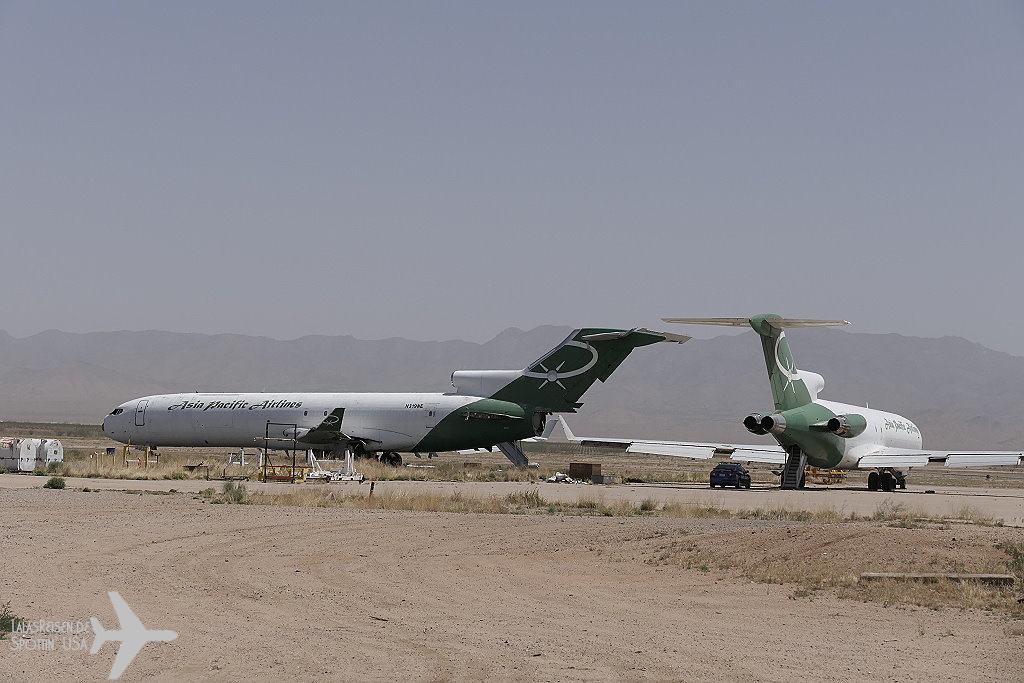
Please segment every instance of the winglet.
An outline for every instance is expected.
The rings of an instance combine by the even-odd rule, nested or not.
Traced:
[[[575,441],[577,440],[575,436],[569,427],[567,423],[562,415],[558,415],[557,420],[561,425],[564,433],[567,440],[571,441]]]
[[[558,424],[556,420],[548,420],[546,423],[542,433],[540,436],[533,438],[539,441],[549,439],[555,428]]]

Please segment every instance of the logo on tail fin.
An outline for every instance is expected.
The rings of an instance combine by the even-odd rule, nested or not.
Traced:
[[[780,371],[786,376],[786,381],[783,387],[783,392],[790,391],[796,392],[794,382],[800,380],[800,376],[787,343],[783,347],[783,342],[785,339],[785,333],[781,331],[775,343],[774,353],[776,365]]]
[[[591,360],[576,370],[561,371],[567,361],[563,360],[557,366],[552,369],[547,368],[543,362],[539,362],[527,371],[522,372],[522,376],[541,379],[540,389],[551,383],[556,384],[563,389],[567,388],[560,380],[572,378],[587,372],[599,361],[599,352],[588,343],[574,340],[565,341],[564,346],[572,346],[587,350],[591,355]]]

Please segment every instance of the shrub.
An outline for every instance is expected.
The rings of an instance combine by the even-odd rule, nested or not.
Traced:
[[[229,481],[224,483],[222,490],[223,492],[223,498],[226,502],[240,504],[248,503],[246,487],[242,484],[236,484],[233,482]]]
[[[11,602],[9,601],[0,605],[0,640],[5,639],[7,635],[20,626],[25,620],[14,615],[11,609]]]
[[[58,476],[54,476],[49,479],[43,486],[44,488],[57,489],[64,489],[66,485],[64,478]]]
[[[63,464],[57,461],[52,462],[48,463],[46,469],[48,473],[53,473]]]

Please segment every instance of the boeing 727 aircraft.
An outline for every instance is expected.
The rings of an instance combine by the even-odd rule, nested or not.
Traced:
[[[774,401],[774,411],[766,415],[754,412],[743,420],[744,427],[755,435],[773,435],[779,445],[739,445],[585,437],[576,437],[563,425],[568,439],[582,444],[626,447],[630,453],[654,454],[707,459],[716,453],[727,454],[737,460],[783,464],[782,489],[803,487],[805,465],[828,469],[870,469],[867,485],[869,490],[906,488],[906,474],[901,470],[926,465],[930,462],[942,462],[948,467],[1019,465],[1024,452],[990,451],[940,451],[922,448],[922,434],[914,423],[901,415],[818,399],[818,393],[824,388],[824,378],[818,374],[796,369],[784,330],[790,328],[839,325],[849,325],[846,321],[787,319],[768,314],[748,318],[664,318],[664,322],[707,325],[750,326],[760,337]]]
[[[453,393],[201,393],[145,396],[119,405],[103,421],[104,433],[112,439],[138,446],[205,446],[327,450],[339,456],[349,449],[354,455],[380,454],[381,461],[401,465],[400,452],[429,452],[498,447],[515,465],[526,466],[529,461],[515,442],[542,434],[549,413],[575,412],[582,404],[577,401],[597,380],[605,381],[634,348],[665,341],[683,343],[690,337],[639,329],[626,330],[589,328],[577,330],[542,358],[521,371],[457,371],[452,374]]]

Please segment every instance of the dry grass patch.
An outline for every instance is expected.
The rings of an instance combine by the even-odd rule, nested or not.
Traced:
[[[481,497],[464,495],[460,493],[449,494],[436,492],[422,492],[418,493],[378,491],[371,496],[366,493],[340,493],[327,487],[312,487],[299,490],[280,493],[253,493],[248,500],[257,504],[317,507],[336,507],[353,509],[469,513],[513,514],[546,508],[549,504],[536,489],[514,493],[501,497]]]
[[[500,514],[544,511],[549,514],[626,517],[647,516],[687,519],[741,519],[819,523],[845,523],[863,521],[891,522],[904,528],[919,528],[925,525],[947,521],[944,516],[930,516],[897,503],[882,502],[869,517],[830,507],[803,509],[782,506],[732,510],[713,503],[661,503],[649,497],[637,503],[625,500],[607,501],[584,494],[574,502],[548,501],[541,496],[539,489],[513,493],[502,497],[483,497],[454,493],[426,492],[390,492],[384,486],[371,497],[365,492],[341,494],[324,487],[310,487],[299,491],[254,494],[251,501],[262,504],[371,509],[392,509],[443,512],[471,512]],[[972,518],[981,524],[992,522],[990,517],[974,514]],[[960,510],[958,521],[970,524],[972,517]]]
[[[522,469],[509,465],[485,465],[466,467],[464,462],[457,462],[411,458],[407,457],[406,463],[414,467],[397,467],[385,465],[370,459],[356,461],[356,469],[368,479],[383,481],[441,481],[494,482],[534,482],[553,475],[555,470],[547,467]],[[467,462],[471,461],[472,456],[467,456]]]
[[[982,573],[1014,573],[1019,582],[1024,576],[1024,543],[1003,540],[994,543],[990,532],[970,534],[966,540],[959,537],[967,528],[954,531],[934,527],[910,530],[883,525],[858,523],[758,528],[740,532],[691,536],[666,543],[652,551],[646,563],[736,575],[758,582],[796,585],[793,598],[812,598],[817,591],[832,590],[840,597],[889,604],[911,604],[934,608],[949,607],[988,609],[1024,617],[1024,606],[1017,603],[1021,586],[1000,587],[968,582],[941,581],[929,584],[907,580],[861,582],[860,575],[865,572]]]
[[[120,451],[113,457],[105,454],[76,451],[71,454],[65,453],[65,461],[55,468],[55,473],[68,477],[101,478],[132,480],[166,480],[205,479],[208,471],[211,477],[235,476],[248,477],[255,480],[259,475],[259,468],[254,465],[241,466],[237,465],[227,465],[223,458],[204,458],[176,453],[165,453],[159,458],[159,462],[146,465],[138,465],[133,462],[126,466]],[[209,469],[201,468],[188,471],[185,466],[204,462],[209,465]],[[139,452],[132,451],[131,457],[139,457]]]
[[[371,497],[366,489],[358,493],[341,493],[326,487],[310,487],[295,491],[281,492],[261,492],[252,494],[249,500],[257,504],[323,507],[338,507],[356,509],[379,509],[439,512],[501,514],[554,514],[584,516],[633,516],[650,514],[654,506],[653,501],[636,504],[626,501],[607,502],[583,496],[574,502],[558,502],[546,500],[536,488],[511,493],[504,496],[473,496],[460,493],[422,492],[392,492],[381,486]]]

